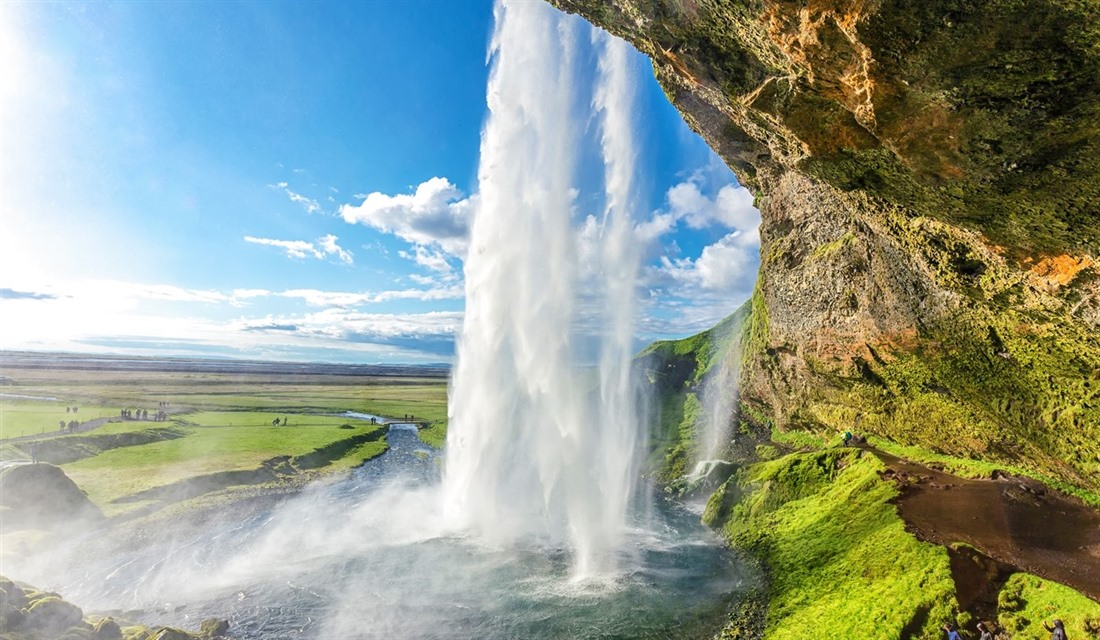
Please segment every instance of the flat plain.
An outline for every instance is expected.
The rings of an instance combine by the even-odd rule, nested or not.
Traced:
[[[117,362],[101,367],[77,358],[78,368],[69,361],[44,356],[30,366],[4,366],[5,383],[0,390],[0,468],[37,460],[58,465],[108,517],[143,513],[236,486],[302,481],[354,467],[386,451],[384,422],[416,418],[424,442],[441,447],[446,429],[447,378],[435,372],[418,377],[403,369],[400,375],[349,374],[346,369],[321,365],[293,373],[264,371],[262,366],[226,371],[190,370],[176,362],[166,371],[148,370],[156,365],[147,361],[140,370],[128,370]],[[346,411],[379,416],[377,423],[345,416]],[[78,422],[75,432],[58,427]]]

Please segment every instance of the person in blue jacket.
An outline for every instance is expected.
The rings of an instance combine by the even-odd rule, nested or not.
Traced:
[[[943,626],[943,630],[947,633],[947,640],[962,640],[960,635],[953,625],[949,623],[945,623]]]

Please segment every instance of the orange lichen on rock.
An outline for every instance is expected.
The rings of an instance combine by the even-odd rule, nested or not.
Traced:
[[[835,100],[851,111],[861,125],[872,131],[876,128],[873,102],[874,84],[871,72],[874,62],[871,52],[860,39],[855,26],[868,15],[868,3],[860,1],[819,0],[796,10],[782,2],[767,7],[763,16],[770,39],[792,63],[802,69],[808,82],[825,97]]]
[[[858,360],[866,361],[882,358],[888,361],[893,359],[892,354],[896,352],[913,352],[921,343],[921,338],[916,328],[905,328],[897,331],[874,333],[876,331],[867,326],[867,331],[862,333],[845,332],[827,328],[820,329],[815,335],[804,355],[808,355],[819,361],[833,363],[847,370]]]
[[[1050,289],[1055,290],[1070,283],[1081,271],[1093,267],[1097,264],[1090,256],[1075,257],[1067,254],[1062,255],[1046,257],[1031,265],[1030,270],[1039,281]],[[1030,258],[1024,263],[1031,263]]]

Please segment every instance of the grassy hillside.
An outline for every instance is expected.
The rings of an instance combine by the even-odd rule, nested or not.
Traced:
[[[1054,349],[1033,352],[1014,342],[1008,329],[997,344],[970,345],[975,363],[965,370],[951,367],[968,360],[952,350],[946,359],[895,358],[867,364],[858,379],[832,381],[844,393],[817,396],[805,409],[796,429],[775,429],[765,408],[742,402],[735,417],[742,446],[729,452],[739,468],[710,498],[703,520],[723,533],[732,545],[760,561],[771,579],[765,599],[737,610],[724,638],[768,638],[845,637],[934,639],[942,637],[939,625],[948,621],[972,628],[976,620],[958,608],[947,548],[919,541],[910,534],[892,502],[899,489],[879,476],[884,464],[868,452],[835,447],[843,430],[873,434],[872,443],[883,449],[969,477],[990,477],[999,472],[1029,475],[1099,506],[1097,493],[1050,471],[1066,465],[1051,455],[1037,456],[1028,465],[1022,451],[1077,451],[1079,464],[1092,464],[1087,454],[1098,440],[1079,442],[1093,404],[1074,411],[1020,412],[1035,419],[1064,420],[1062,445],[1040,441],[1039,431],[989,417],[980,407],[1003,397],[1001,411],[1019,411],[1022,407],[1059,406],[1080,402],[1079,392],[1092,393],[1091,377],[1073,374],[1085,353]],[[695,390],[715,352],[732,344],[766,362],[766,317],[753,317],[751,301],[724,323],[731,330],[718,350],[711,333],[655,344],[641,354],[650,370],[676,371],[675,376],[649,378],[661,410],[654,440],[658,449],[652,459],[660,480],[673,484],[685,471],[683,463],[694,444],[700,407]],[[1070,588],[1019,572],[1000,589],[998,620],[1015,638],[1042,638],[1040,622],[1061,616],[1074,637],[1094,637],[1100,629],[1100,605]],[[989,455],[972,455],[995,432],[1001,447],[1016,445],[1021,449],[987,448]],[[1005,395],[1005,385],[1035,383],[1032,395]],[[1062,328],[1047,326],[1050,337],[1062,335]],[[1010,315],[1000,321],[1007,327],[1016,319]],[[968,348],[960,339],[952,349]]]
[[[734,545],[762,560],[771,575],[764,635],[769,639],[836,638],[938,638],[942,623],[956,620],[957,613],[948,555],[943,548],[920,542],[907,533],[890,500],[898,491],[878,475],[883,466],[875,457],[850,448],[795,454],[744,467],[711,497],[703,520],[720,529]]]
[[[109,515],[144,506],[144,501],[136,498],[148,490],[211,474],[258,469],[276,458],[302,456],[329,445],[369,432],[385,428],[361,422],[355,423],[343,418],[300,415],[290,415],[291,427],[270,426],[276,415],[262,412],[207,412],[183,415],[179,422],[183,437],[134,446],[115,448],[63,466],[66,474],[88,493],[89,497]],[[339,456],[337,467],[344,468],[384,452],[384,442],[376,441],[370,447]]]

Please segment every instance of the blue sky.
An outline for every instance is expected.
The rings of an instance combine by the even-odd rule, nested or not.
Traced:
[[[479,140],[486,113],[487,48],[493,23],[491,2],[411,1],[324,3],[232,2],[3,3],[0,7],[0,50],[3,68],[0,150],[0,348],[356,362],[449,362],[463,310],[462,262],[466,229],[476,206]],[[697,333],[730,312],[750,294],[757,265],[756,214],[749,195],[668,103],[640,54],[636,134],[642,146],[638,170],[646,189],[635,217],[647,260],[639,287],[647,303],[638,330],[638,342]]]

